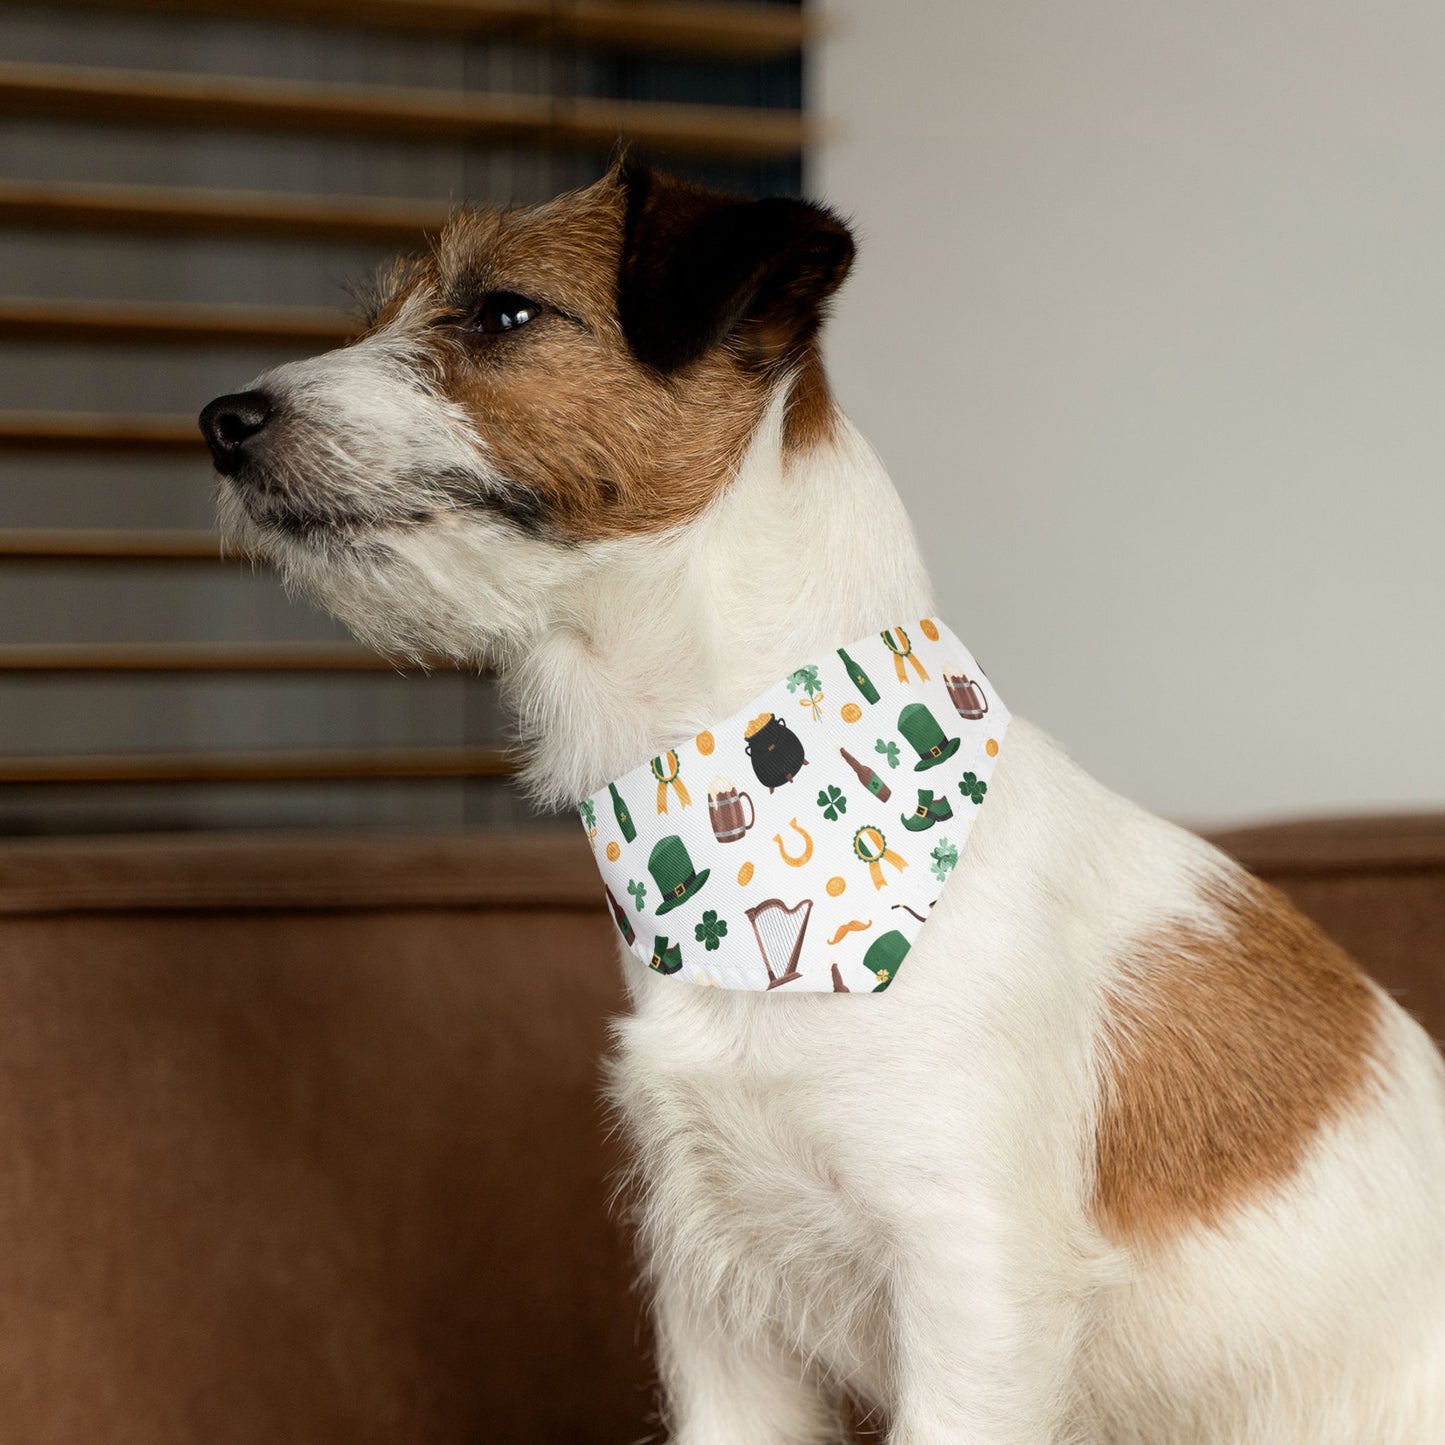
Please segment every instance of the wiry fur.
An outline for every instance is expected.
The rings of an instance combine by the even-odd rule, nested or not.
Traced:
[[[611,1092],[633,1145],[639,1223],[656,1310],[667,1419],[675,1445],[805,1445],[838,1439],[837,1400],[845,1389],[877,1409],[894,1445],[1408,1445],[1445,1439],[1445,1087],[1438,1055],[1418,1027],[1378,991],[1362,990],[1354,1075],[1341,1079],[1284,1174],[1245,1166],[1218,1218],[1179,1209],[1144,1236],[1105,1228],[1098,1205],[1098,1145],[1111,1074],[1128,1082],[1115,1013],[1148,973],[1175,966],[1161,938],[1223,936],[1221,904],[1249,885],[1213,848],[1108,794],[1027,723],[1015,720],[965,852],[897,985],[881,998],[787,997],[683,988],[625,959],[634,1012],[618,1024]],[[360,524],[308,530],[274,526],[226,488],[222,509],[230,529],[379,647],[496,662],[528,750],[527,784],[545,803],[567,803],[725,714],[801,661],[888,623],[932,613],[932,595],[907,519],[875,454],[840,417],[811,448],[786,445],[787,371],[772,376],[745,453],[700,511],[668,529],[565,537],[433,496],[423,475],[432,465],[472,477],[481,491],[514,485],[491,461],[486,419],[415,370],[382,331],[374,342],[272,375],[266,384],[309,418],[291,487],[322,471]]]

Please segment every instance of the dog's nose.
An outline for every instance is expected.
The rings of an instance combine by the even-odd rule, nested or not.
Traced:
[[[213,457],[216,469],[226,476],[235,475],[241,467],[247,442],[265,427],[272,414],[273,406],[270,396],[260,390],[224,395],[210,402],[200,413],[199,425]]]

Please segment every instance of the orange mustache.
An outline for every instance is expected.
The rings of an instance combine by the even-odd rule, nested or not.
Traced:
[[[853,920],[841,925],[832,938],[827,941],[829,947],[835,945],[849,933],[853,931],[865,931],[872,926],[871,920],[867,922]]]

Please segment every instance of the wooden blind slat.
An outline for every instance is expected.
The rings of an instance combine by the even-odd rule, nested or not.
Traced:
[[[0,297],[0,339],[102,344],[228,345],[330,349],[357,332],[359,324],[344,312],[321,308],[265,308],[235,305],[201,305],[154,302],[142,303],[84,299],[37,299]]]
[[[331,347],[358,331],[357,322],[344,312],[328,308],[270,308],[235,305],[202,305],[162,302],[135,302],[89,299],[37,299],[0,297],[0,340],[38,339],[95,343],[161,342],[184,345],[243,345]]]
[[[627,48],[677,50],[718,57],[781,58],[800,53],[807,42],[817,37],[820,28],[798,8],[776,6],[744,8],[740,5],[627,3],[623,0],[571,0],[571,5],[557,5],[554,0],[545,0],[549,15],[545,26],[539,26],[542,36],[563,43],[604,45]],[[535,15],[543,3],[524,6]]]
[[[53,0],[70,8],[188,15],[467,36],[507,35],[542,44],[589,45],[763,59],[797,54],[814,30],[798,8],[711,3],[667,4],[649,0],[469,0]]]
[[[56,184],[0,180],[0,226],[158,235],[243,235],[290,240],[335,240],[393,247],[416,245],[425,234],[438,232],[448,219],[447,206],[357,197],[310,197],[261,192],[227,192],[161,187]]]
[[[0,412],[0,450],[126,453],[203,454],[206,447],[195,417],[187,415],[146,415],[63,412]]]
[[[436,747],[338,750],[269,750],[261,752],[227,752],[0,756],[0,784],[82,784],[276,782],[417,779],[499,778],[512,775],[517,769],[506,751],[496,747]]]
[[[351,644],[278,642],[253,644],[228,642],[205,644],[179,643],[73,644],[0,644],[0,674],[135,673],[343,673],[398,672],[410,670],[410,664],[392,661]]]
[[[223,560],[216,535],[210,531],[170,529],[161,530],[60,528],[56,529],[0,529],[0,561],[175,561],[216,563]]]
[[[568,97],[500,95],[379,85],[366,86],[25,63],[0,65],[0,114],[73,121],[400,138],[436,142],[490,142],[507,145],[607,151],[623,136],[661,152],[731,159],[791,158],[799,155],[813,135],[799,111]]]

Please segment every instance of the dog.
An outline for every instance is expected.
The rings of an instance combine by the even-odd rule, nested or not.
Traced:
[[[1091,780],[1037,729],[1015,719],[966,849],[890,992],[870,1002],[682,987],[624,956],[632,1013],[618,1023],[610,1087],[635,1159],[641,1250],[654,1310],[666,1423],[674,1445],[816,1445],[841,1439],[844,1401],[863,1401],[895,1445],[1413,1445],[1445,1438],[1445,1069],[1424,1031],[1284,900],[1201,840],[1130,805]],[[533,209],[459,211],[428,255],[391,271],[356,343],[270,372],[201,413],[218,474],[222,531],[387,653],[494,666],[528,752],[524,781],[543,804],[570,804],[748,701],[802,660],[934,609],[910,522],[878,458],[833,403],[819,353],[820,325],[855,255],[848,226],[826,208],[792,199],[739,200],[621,160],[596,184]]]

